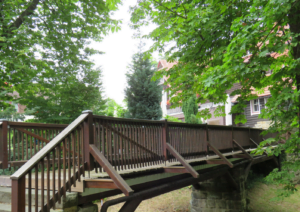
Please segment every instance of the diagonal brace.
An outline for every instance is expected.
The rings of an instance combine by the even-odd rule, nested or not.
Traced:
[[[216,154],[231,168],[235,167],[233,165],[221,152],[216,148],[208,141],[207,140],[207,144],[215,153]]]
[[[102,124],[104,127],[112,131],[123,138],[123,139],[127,140],[134,145],[135,145],[146,152],[156,156],[159,157],[160,157],[159,155],[155,153],[141,145],[137,143],[137,142],[121,133],[113,128],[109,126],[106,124]]]
[[[111,178],[117,187],[127,196],[134,192],[124,180],[116,171],[105,157],[98,149],[94,144],[90,144],[89,147],[90,152],[95,159],[107,173]]]
[[[198,178],[199,176],[199,175],[181,155],[168,143],[166,143],[166,147],[169,152],[182,164],[185,168],[194,178]]]
[[[253,158],[240,144],[233,139],[234,140],[232,140],[237,147],[238,147],[252,162]]]

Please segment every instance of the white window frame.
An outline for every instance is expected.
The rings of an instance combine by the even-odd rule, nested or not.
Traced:
[[[264,98],[264,108],[267,108],[266,103],[267,103],[267,99],[269,98]]]
[[[261,109],[260,106],[260,101],[258,97],[257,99],[251,100],[250,103],[250,109],[251,115],[255,115],[260,114]],[[254,111],[254,101],[257,100],[258,102],[258,111]]]

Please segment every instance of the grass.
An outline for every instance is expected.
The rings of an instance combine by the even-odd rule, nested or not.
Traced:
[[[277,187],[274,185],[268,185],[261,182],[256,182],[248,191],[248,197],[250,200],[249,208],[251,212],[295,212],[300,211],[300,184],[298,187],[299,191],[293,195],[287,198],[282,201],[271,201],[270,199],[276,196],[276,191]],[[164,212],[186,212],[190,211],[191,189],[187,187],[171,192],[167,193],[151,199],[143,201],[137,208],[136,212],[151,212],[155,211]],[[124,203],[120,203],[120,204],[110,207],[108,211],[113,212],[119,211]],[[109,200],[121,197],[122,195],[111,197],[106,199]],[[96,202],[98,203],[100,210],[100,202]]]

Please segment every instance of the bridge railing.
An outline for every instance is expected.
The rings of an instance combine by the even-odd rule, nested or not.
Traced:
[[[163,142],[162,131],[164,122],[160,121],[137,120],[133,119],[124,119],[101,116],[93,116],[94,138],[94,144],[107,159],[115,168],[117,170],[131,169],[161,164],[163,161]],[[96,164],[96,168],[100,167],[100,171],[102,171],[100,166]]]
[[[56,136],[65,128],[69,125],[62,124],[47,124],[35,123],[13,122],[5,120],[0,120],[0,157],[1,165],[3,169],[10,167],[19,167],[26,163],[30,158],[38,152],[50,141]]]
[[[25,212],[25,201],[27,199],[28,211],[32,211],[30,206],[35,205],[35,211],[47,211],[55,207],[55,203],[61,201],[61,197],[65,194],[67,190],[71,190],[71,186],[76,186],[76,180],[80,181],[81,175],[90,170],[104,171],[111,177],[113,184],[105,185],[111,188],[119,188],[126,196],[133,192],[116,170],[120,170],[140,168],[157,165],[162,166],[166,160],[173,161],[178,160],[188,172],[195,177],[200,175],[183,159],[191,159],[213,154],[217,154],[226,161],[220,152],[233,151],[237,143],[244,148],[254,147],[262,141],[261,129],[241,128],[200,124],[192,124],[168,122],[166,120],[156,121],[114,118],[94,115],[90,111],[86,111],[55,137],[49,136],[53,139],[33,156],[18,170],[11,176],[12,182],[12,211]],[[25,185],[27,184],[28,192],[25,199]],[[41,189],[41,200],[39,201],[38,189]],[[46,200],[44,203],[44,191],[46,191]],[[35,203],[31,202],[35,194]],[[8,137],[2,133],[1,137]],[[227,161],[228,165],[233,165]]]
[[[237,141],[243,148],[255,148],[263,139],[261,133],[262,129],[240,127],[224,126],[201,124],[192,124],[173,122],[169,122],[165,120],[158,121],[118,118],[93,115],[94,144],[106,158],[116,170],[120,170],[131,169],[162,164],[165,160],[176,161],[175,157],[167,150],[166,143],[169,143],[184,159],[193,159],[216,153],[206,145],[208,141],[221,152],[230,152],[238,149],[233,140]],[[102,171],[100,165],[96,163],[95,167],[97,171]]]
[[[35,208],[34,211],[50,211],[50,208],[55,208],[55,203],[61,201],[61,197],[66,195],[67,190],[71,191],[71,186],[76,185],[76,181],[80,179],[81,175],[85,176],[84,174],[86,169],[89,170],[92,168],[90,162],[89,146],[92,138],[92,114],[88,112],[81,115],[53,139],[11,176],[12,184],[12,211],[25,212],[25,206],[27,203],[28,209],[27,211],[31,211],[34,204]],[[39,201],[39,194],[38,189],[41,189],[41,198]],[[28,189],[25,196],[25,185]],[[35,192],[31,192],[33,188]],[[34,198],[36,202],[32,202]],[[46,190],[46,195],[43,194]]]

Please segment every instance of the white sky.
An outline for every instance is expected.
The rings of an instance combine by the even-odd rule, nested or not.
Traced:
[[[122,104],[124,97],[124,90],[126,86],[126,79],[125,75],[127,71],[127,66],[131,63],[132,55],[137,52],[137,47],[139,40],[133,38],[134,30],[129,27],[130,19],[129,7],[136,4],[137,0],[127,0],[122,2],[124,4],[119,6],[119,10],[114,13],[113,18],[122,20],[121,30],[115,33],[111,33],[107,36],[106,36],[102,42],[92,42],[92,47],[98,50],[105,52],[105,54],[92,57],[96,65],[97,66],[101,66],[103,77],[103,86],[105,93],[106,97],[114,99],[118,104]],[[146,45],[145,50],[153,43],[149,40],[145,41]],[[147,27],[147,31],[154,28],[154,26],[150,27]],[[142,30],[144,32],[146,31]]]

